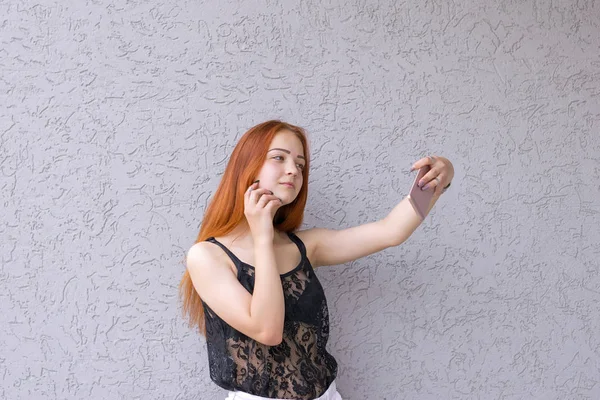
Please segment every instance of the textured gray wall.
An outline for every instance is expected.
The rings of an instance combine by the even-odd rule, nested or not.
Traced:
[[[329,1],[273,2],[60,1],[54,2],[0,1],[0,186],[1,190],[0,395],[2,399],[217,399],[225,396],[209,379],[204,341],[181,318],[177,290],[184,253],[193,242],[209,196],[216,187],[234,143],[247,128],[266,119],[281,118],[308,128],[314,157],[305,227],[347,227],[382,217],[405,196],[413,176],[407,171],[414,160],[430,153],[447,155],[457,167],[454,183],[425,224],[403,245],[347,265],[318,269],[328,296],[333,323],[329,348],[340,364],[338,383],[343,399],[600,399],[600,230],[600,5],[596,0],[479,1],[461,2]]]

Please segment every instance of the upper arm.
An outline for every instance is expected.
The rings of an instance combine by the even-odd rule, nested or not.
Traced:
[[[298,232],[298,236],[305,242],[309,259],[314,266],[343,264],[380,251],[386,248],[399,245],[409,238],[422,222],[408,198],[404,198],[386,217],[378,221],[341,230],[319,229],[314,229]],[[435,202],[439,195],[432,200],[431,207]]]
[[[384,219],[379,221],[373,222],[341,230],[334,230],[318,228],[311,229],[298,233],[298,236],[306,243],[307,251],[312,259],[312,264],[316,267],[326,265],[334,265],[346,263],[380,251],[392,245],[392,238],[386,227]]]
[[[215,249],[207,246],[215,246],[208,242],[200,242],[191,247],[187,255],[187,267],[194,287],[201,298],[217,315],[233,328],[262,343],[268,342],[268,335],[252,320],[250,311],[251,309],[252,295],[240,284],[231,268],[222,258],[217,256]]]

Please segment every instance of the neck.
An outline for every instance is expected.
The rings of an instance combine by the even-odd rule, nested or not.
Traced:
[[[246,220],[245,220],[238,225],[229,233],[226,235],[233,239],[232,241],[240,244],[245,243],[252,240],[252,235],[248,224]]]
[[[253,237],[248,224],[246,220],[244,220],[231,231],[227,236],[231,237],[233,242],[240,246],[245,247],[253,247],[254,243]],[[274,234],[274,243],[280,242],[283,238],[286,234],[275,229]]]

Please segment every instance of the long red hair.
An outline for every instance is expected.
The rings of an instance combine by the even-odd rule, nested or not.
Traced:
[[[216,237],[226,235],[245,219],[244,210],[244,194],[259,173],[265,160],[271,142],[279,131],[288,130],[296,134],[302,144],[306,161],[305,167],[302,171],[303,183],[300,192],[293,202],[278,209],[274,219],[274,228],[280,231],[292,232],[298,229],[302,223],[308,191],[307,190],[310,162],[308,144],[305,132],[302,128],[277,120],[271,120],[252,127],[241,138],[234,149],[220,183],[209,204],[205,213],[198,236],[195,243],[203,241],[210,237]],[[190,326],[197,326],[201,334],[205,336],[205,327],[204,310],[201,299],[193,285],[189,272],[186,270],[179,286],[179,291],[183,304],[183,314],[188,317]]]

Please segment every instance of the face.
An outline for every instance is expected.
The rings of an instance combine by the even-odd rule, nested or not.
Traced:
[[[284,205],[290,204],[296,197],[300,191],[303,183],[303,178],[302,171],[306,163],[304,156],[304,150],[301,142],[294,132],[283,130],[276,134],[271,143],[264,163],[256,179],[260,180],[259,187],[271,190],[273,194],[281,199]]]

